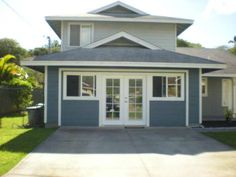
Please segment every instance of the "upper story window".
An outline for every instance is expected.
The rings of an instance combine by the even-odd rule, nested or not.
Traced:
[[[208,83],[207,78],[202,78],[202,96],[205,97],[208,95]]]
[[[161,75],[157,75],[152,77],[152,92],[153,90],[152,97],[155,98],[156,98],[160,100],[184,100],[184,75],[182,74],[166,74]]]
[[[72,23],[70,24],[69,25],[69,45],[72,46],[83,46],[91,43],[92,41],[92,24],[80,23]]]

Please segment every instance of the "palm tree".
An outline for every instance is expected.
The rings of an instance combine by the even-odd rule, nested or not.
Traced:
[[[234,36],[234,39],[229,41],[228,43],[232,43],[236,44],[236,36]]]
[[[16,60],[15,56],[11,55],[8,54],[1,58],[0,59],[0,85],[4,84],[3,83],[3,82],[7,82],[14,78],[23,78],[27,77],[27,75],[25,71],[21,67],[16,64]]]

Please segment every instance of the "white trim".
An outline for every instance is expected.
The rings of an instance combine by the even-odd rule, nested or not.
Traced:
[[[137,18],[133,18],[123,17],[125,18],[119,17],[114,17],[99,15],[95,15],[97,16],[89,15],[91,16],[85,15],[87,16],[47,16],[45,17],[46,21],[58,20],[59,21],[63,20],[66,21],[97,21],[116,22],[129,22],[133,23],[137,22],[150,23],[166,23],[185,24],[193,24],[193,20],[188,19],[172,18],[164,17],[164,18],[161,16],[154,18],[141,18],[143,17]]]
[[[152,44],[147,42],[132,35],[127,33],[128,32],[121,31],[123,32],[119,32],[113,35],[103,39],[95,42],[84,47],[85,48],[95,48],[102,45],[115,40],[120,38],[123,37],[134,42],[150,49],[157,50],[155,49],[160,49],[160,48]]]
[[[208,77],[236,77],[236,74],[223,74],[225,73],[220,74],[208,73],[204,74],[203,75],[203,76]]]
[[[223,104],[220,106],[224,107],[228,107],[228,109],[232,110],[233,106],[233,80],[231,79],[222,79],[222,94],[221,99],[222,97],[222,102],[221,104]],[[229,97],[229,99],[231,99],[228,103],[224,103],[224,93],[228,91],[227,89],[225,92],[224,87],[224,83],[225,81],[229,81],[230,84],[228,86],[231,92],[231,93],[229,91],[229,94],[231,94]],[[229,103],[230,105],[227,104]]]
[[[175,29],[174,27],[175,31],[174,40],[175,41],[174,45],[174,49],[176,49],[173,51],[176,51],[177,45],[177,35],[178,37],[177,30],[177,24],[175,24]]]
[[[236,119],[236,78],[233,78],[233,110],[234,116]]]
[[[189,126],[189,71],[188,70],[185,72],[186,76],[186,90],[185,88],[186,92],[185,90],[186,98],[186,126]]]
[[[181,97],[167,97],[169,96],[163,97],[153,97],[153,81],[151,81],[151,94],[152,92],[150,99],[150,101],[185,101],[185,89],[184,85],[185,85],[184,73],[179,72],[177,73],[171,73],[167,72],[169,73],[158,73],[154,75],[153,74],[151,78],[154,79],[152,78],[156,76],[171,77],[179,77],[177,76],[181,77]],[[168,93],[168,82],[166,88],[166,93]]]
[[[70,71],[74,72],[78,71],[79,72],[95,72],[104,73],[111,72],[118,75],[120,75],[120,73],[114,73],[115,72],[122,72],[129,73],[133,75],[137,74],[138,75],[142,73],[153,73],[151,74],[160,73],[182,73],[188,71],[186,70],[170,69],[171,70],[165,69],[118,69],[112,68],[114,69],[107,68],[103,69],[105,68],[59,68],[62,69],[64,71]]]
[[[147,127],[150,127],[150,101],[152,100],[150,100],[152,96],[152,91],[151,93],[152,87],[152,75],[148,76],[147,77],[147,82],[146,80],[147,86],[146,84],[147,99],[146,107],[147,119]]]
[[[62,76],[62,70],[60,67],[58,71],[59,72],[58,75],[58,126],[61,126],[61,85],[62,79],[61,81],[62,77],[61,74]]]
[[[63,72],[63,100],[99,100],[97,96],[98,95],[92,96],[82,96],[82,80],[84,76],[93,76],[94,81],[95,83],[95,80],[96,74],[89,73],[83,72],[84,73],[80,72]],[[80,89],[79,87],[80,91],[80,96],[68,96],[66,95],[67,91],[67,76],[69,75],[80,76]],[[97,90],[97,81],[95,86],[94,84],[94,86]]]
[[[45,66],[44,79],[44,121],[45,125],[47,122],[47,98],[48,84],[48,66]]]
[[[64,41],[64,21],[61,21],[61,38],[60,36],[61,40],[62,41]],[[64,46],[63,42],[62,43],[61,41],[61,46],[60,50],[63,51],[64,50]]]
[[[203,80],[205,80],[205,93],[200,92],[202,93],[202,97],[207,97],[208,95],[208,78],[203,76],[202,75],[201,73],[201,83],[202,81],[201,85],[202,83],[201,90],[203,85]]]
[[[89,43],[92,43],[93,42],[93,38],[94,34],[93,35],[94,29],[94,25],[93,23],[79,22],[69,22],[67,28],[68,33],[67,34],[68,43],[66,44],[70,47],[82,47],[87,45],[89,44],[83,45],[81,45],[81,36],[82,32],[81,34],[81,29],[83,25],[86,26],[90,26],[91,28],[90,27],[91,32],[90,41]],[[70,31],[71,25],[80,25],[80,45],[76,46],[74,46],[70,45]]]
[[[202,69],[199,69],[199,124],[203,123],[202,122],[202,78],[203,80],[202,75]],[[207,80],[206,82],[206,88],[205,89],[207,93]]]
[[[204,68],[212,69],[210,68],[217,69],[223,69],[227,66],[224,64],[208,64],[188,63],[175,63],[155,62],[111,62],[105,61],[107,62],[99,61],[21,61],[21,65],[26,66],[46,66],[44,65],[51,66],[105,66],[109,67],[110,66],[115,67],[113,66],[126,67],[147,67],[154,68],[158,67],[163,68]]]
[[[100,105],[102,109],[101,108],[102,113],[101,116],[102,116],[100,120],[102,120],[101,126],[111,125],[132,126],[147,126],[147,120],[145,119],[148,119],[146,112],[146,100],[147,102],[146,95],[146,75],[142,73],[141,74],[137,73],[133,75],[129,73],[121,73],[117,74],[113,73],[106,73],[102,75],[103,84],[102,87],[102,92],[101,94],[103,98]],[[106,83],[106,79],[119,79],[120,81],[120,119],[118,120],[106,120]],[[128,83],[129,79],[142,79],[143,85],[142,90],[143,100],[142,104],[143,104],[142,110],[143,116],[142,120],[129,120],[129,113],[128,109],[129,103],[128,104],[129,92],[129,85]]]
[[[115,2],[110,4],[94,10],[89,12],[89,13],[96,14],[101,12],[107,10],[116,6],[121,6],[126,9],[134,12],[140,15],[148,15],[148,14],[144,12],[129,5],[119,1],[117,1]]]

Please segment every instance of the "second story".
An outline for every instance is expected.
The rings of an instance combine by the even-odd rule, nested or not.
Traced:
[[[193,21],[188,19],[184,19],[168,17],[150,15],[144,12],[119,1],[79,16],[47,16],[46,20],[51,27],[59,37],[61,40],[62,51],[68,50],[80,47],[87,47],[96,43],[95,47],[104,46],[118,46],[125,47],[123,46],[141,47],[140,41],[154,49],[157,48],[175,51],[176,47],[176,42],[177,36],[181,34],[185,30],[192,25]]]

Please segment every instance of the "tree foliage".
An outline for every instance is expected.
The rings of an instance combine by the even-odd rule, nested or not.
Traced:
[[[29,51],[30,55],[33,56],[46,55],[46,54],[59,52],[61,47],[58,41],[56,40],[54,40],[49,47],[48,45],[47,45],[40,47],[35,48]]]
[[[49,53],[48,49],[44,47],[36,47],[38,48],[34,48],[34,49],[29,51],[30,55],[33,56],[45,55]]]
[[[28,56],[28,54],[27,50],[21,47],[18,42],[13,39],[7,38],[3,38],[1,39],[0,40],[0,57],[2,57],[8,54],[11,54],[15,56],[17,60],[18,61],[23,58]]]
[[[228,50],[233,54],[236,55],[236,36],[234,36],[233,40],[230,40],[229,43],[233,43],[235,45],[233,47]]]
[[[183,47],[198,48],[202,48],[203,46],[201,44],[197,43],[192,43],[182,39],[177,39],[177,47]]]
[[[32,93],[33,85],[27,74],[23,68],[18,65],[17,65],[15,56],[11,55],[7,55],[1,58],[0,59],[0,88],[3,89],[7,89],[10,97],[14,103],[18,111],[19,110],[23,110],[32,103]]]
[[[24,79],[27,77],[27,73],[25,72],[23,68],[16,64],[16,57],[12,55],[7,55],[1,58],[0,59],[0,85],[3,85],[1,84],[6,83],[13,79],[13,78]]]

